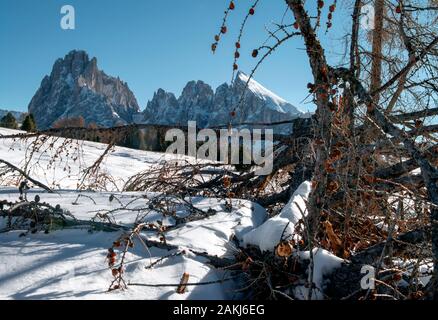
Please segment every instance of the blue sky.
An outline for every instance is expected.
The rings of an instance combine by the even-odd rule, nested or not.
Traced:
[[[222,20],[224,10],[229,0],[15,0],[0,0],[0,108],[15,110],[25,110],[43,77],[50,72],[54,61],[73,49],[82,49],[98,59],[98,67],[110,75],[118,76],[127,83],[136,96],[142,110],[159,87],[179,95],[188,80],[202,80],[214,87],[231,80],[234,44],[242,19],[253,1],[247,0],[235,0],[236,8],[229,20],[229,31],[222,41],[215,56],[211,53],[210,46]],[[263,64],[255,75],[257,81],[303,110],[313,110],[312,105],[300,103],[307,95],[306,84],[312,80],[301,38],[297,38],[284,45]],[[263,43],[267,37],[266,27],[272,26],[272,22],[280,22],[286,9],[284,0],[261,0],[255,14],[249,21],[242,43],[240,69],[248,74],[257,62],[250,56],[252,49]],[[343,48],[336,35],[348,27],[342,24],[343,17],[341,11],[335,17],[335,28],[323,39],[330,49],[329,53],[336,63]],[[76,30],[61,30],[60,23],[62,16],[59,9],[66,4],[73,5],[76,11]],[[289,11],[285,21],[293,21]]]

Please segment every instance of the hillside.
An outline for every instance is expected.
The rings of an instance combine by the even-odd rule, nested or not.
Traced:
[[[18,225],[11,230],[7,216],[0,219],[0,297],[4,299],[232,299],[244,297],[238,290],[245,279],[233,273],[214,266],[217,261],[233,261],[237,252],[236,245],[254,245],[271,252],[283,236],[281,231],[288,227],[287,232],[293,232],[293,222],[297,222],[298,209],[292,205],[285,209],[281,217],[268,219],[267,212],[259,205],[246,200],[234,199],[230,200],[205,197],[179,197],[175,195],[150,192],[82,191],[76,189],[81,172],[95,161],[107,147],[103,144],[78,140],[80,159],[71,163],[68,159],[75,158],[74,154],[60,156],[59,148],[68,143],[67,139],[54,137],[55,141],[49,140],[44,152],[35,152],[27,167],[23,161],[30,156],[32,138],[24,142],[2,139],[0,145],[0,159],[8,159],[19,168],[26,168],[29,175],[53,188],[56,192],[50,193],[31,185],[20,200],[17,176],[10,174],[4,175],[0,189],[0,198],[4,205],[17,204],[22,207],[43,205],[51,210],[62,210],[63,224],[42,222],[32,227],[32,221],[13,218],[12,222]],[[175,161],[175,156],[116,147],[102,164],[102,171],[115,183],[103,185],[115,189],[120,188],[128,177],[148,168],[159,166],[161,161]],[[322,249],[315,252],[315,281],[322,289],[324,276],[340,265],[340,259]],[[113,276],[105,258],[111,243],[122,259],[123,279],[127,285],[126,290],[114,290]],[[309,190],[307,182],[292,196],[291,203],[307,198]],[[131,234],[133,247],[126,252],[113,244]],[[182,294],[174,291],[184,273],[189,274],[189,286]],[[296,295],[304,300],[306,293],[305,286],[297,286]],[[2,135],[21,133],[15,130],[0,129]],[[304,251],[296,257],[306,262],[310,258]],[[139,225],[145,225],[145,229],[137,233],[129,233]],[[172,216],[167,212],[169,205],[174,209]],[[13,160],[6,156],[14,151]],[[183,163],[194,162],[189,157]],[[59,160],[51,162],[52,157]]]

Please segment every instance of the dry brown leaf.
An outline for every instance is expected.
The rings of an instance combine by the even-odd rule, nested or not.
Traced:
[[[342,247],[342,242],[339,237],[335,234],[332,224],[328,221],[324,221],[323,223],[332,251],[336,253],[339,252]]]
[[[282,242],[277,246],[276,250],[276,254],[277,256],[286,258],[292,255],[293,249],[292,245],[288,242]]]
[[[184,273],[180,281],[180,283],[178,287],[177,288],[177,292],[178,294],[182,294],[185,293],[186,287],[187,284],[189,279],[189,275],[188,273]]]
[[[225,188],[229,188],[231,185],[231,179],[227,176],[226,175],[223,179],[224,186]]]
[[[325,160],[324,167],[327,172],[328,173],[332,173],[336,172],[335,168],[332,165],[331,161],[329,160],[327,160],[326,162]]]
[[[327,186],[327,190],[332,193],[333,193],[339,190],[339,183],[336,181],[330,181]]]
[[[370,175],[365,175],[364,174],[363,179],[370,184],[374,184],[376,182],[376,178],[374,176]]]
[[[341,151],[338,149],[333,150],[330,154],[330,157],[331,161],[336,161],[340,159],[342,155]]]

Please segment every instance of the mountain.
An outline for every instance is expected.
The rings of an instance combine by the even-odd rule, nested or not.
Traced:
[[[57,121],[64,118],[69,118],[82,116],[86,124],[93,123],[106,127],[130,123],[133,121],[133,115],[139,112],[139,107],[136,99],[126,83],[117,78],[109,76],[102,71],[98,69],[96,57],[90,60],[86,52],[73,50],[62,59],[56,60],[50,75],[44,77],[39,88],[33,97],[28,107],[29,112],[34,114],[38,129],[45,129],[50,127]]]
[[[6,114],[10,112],[14,117],[17,121],[17,122],[21,122],[24,118],[26,114],[27,113],[16,111],[11,111],[4,109],[0,109],[0,119],[6,115]]]
[[[143,122],[157,124],[180,125],[187,125],[187,121],[191,120],[196,121],[198,127],[208,127],[226,124],[230,121],[234,123],[241,122],[261,123],[283,121],[305,116],[305,114],[289,103],[264,87],[253,79],[248,82],[248,75],[239,71],[232,85],[225,83],[219,86],[215,91],[207,84],[201,81],[190,81],[184,88],[180,97],[176,98],[174,94],[160,89],[154,94],[153,98],[149,101],[145,110]],[[231,118],[231,113],[235,108],[235,115]],[[241,97],[244,97],[240,106]],[[282,130],[287,129],[285,125]]]
[[[202,81],[189,81],[178,98],[173,93],[160,89],[155,92],[153,98],[148,102],[145,110],[141,113],[136,99],[126,83],[117,78],[109,76],[98,68],[96,58],[90,59],[86,52],[74,50],[55,62],[50,75],[44,77],[39,88],[33,97],[28,107],[29,112],[33,114],[39,129],[48,129],[61,119],[83,117],[86,125],[93,123],[105,127],[136,123],[164,124],[169,125],[186,125],[189,120],[196,120],[199,128],[225,125],[230,122],[237,123],[247,122],[254,123],[265,123],[289,120],[307,116],[289,103],[264,87],[253,79],[248,81],[248,76],[242,72],[238,72],[235,79],[231,85],[224,83],[214,90],[207,84]],[[289,124],[275,127],[276,131],[287,132],[292,128]],[[234,117],[231,111],[235,111]]]

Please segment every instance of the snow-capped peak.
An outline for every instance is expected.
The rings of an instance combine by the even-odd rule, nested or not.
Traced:
[[[278,112],[282,113],[297,114],[301,114],[302,112],[282,98],[277,95],[263,86],[252,78],[248,82],[249,76],[243,72],[239,71],[236,76],[236,83],[239,82],[243,83],[245,86],[247,83],[247,90],[251,91],[254,94],[259,98],[267,102],[266,106]]]
[[[231,85],[224,83],[214,90],[207,84],[201,81],[189,81],[178,99],[173,94],[161,92],[154,95],[153,99],[149,101],[144,114],[144,122],[155,124],[185,124],[189,121],[196,121],[199,127],[205,127],[220,126],[228,123],[233,110],[235,111],[234,123],[272,123],[291,120],[300,117],[307,116],[291,104],[252,79],[248,82],[249,77],[244,72],[239,72]],[[289,133],[293,127],[287,124],[273,128],[280,133]]]

